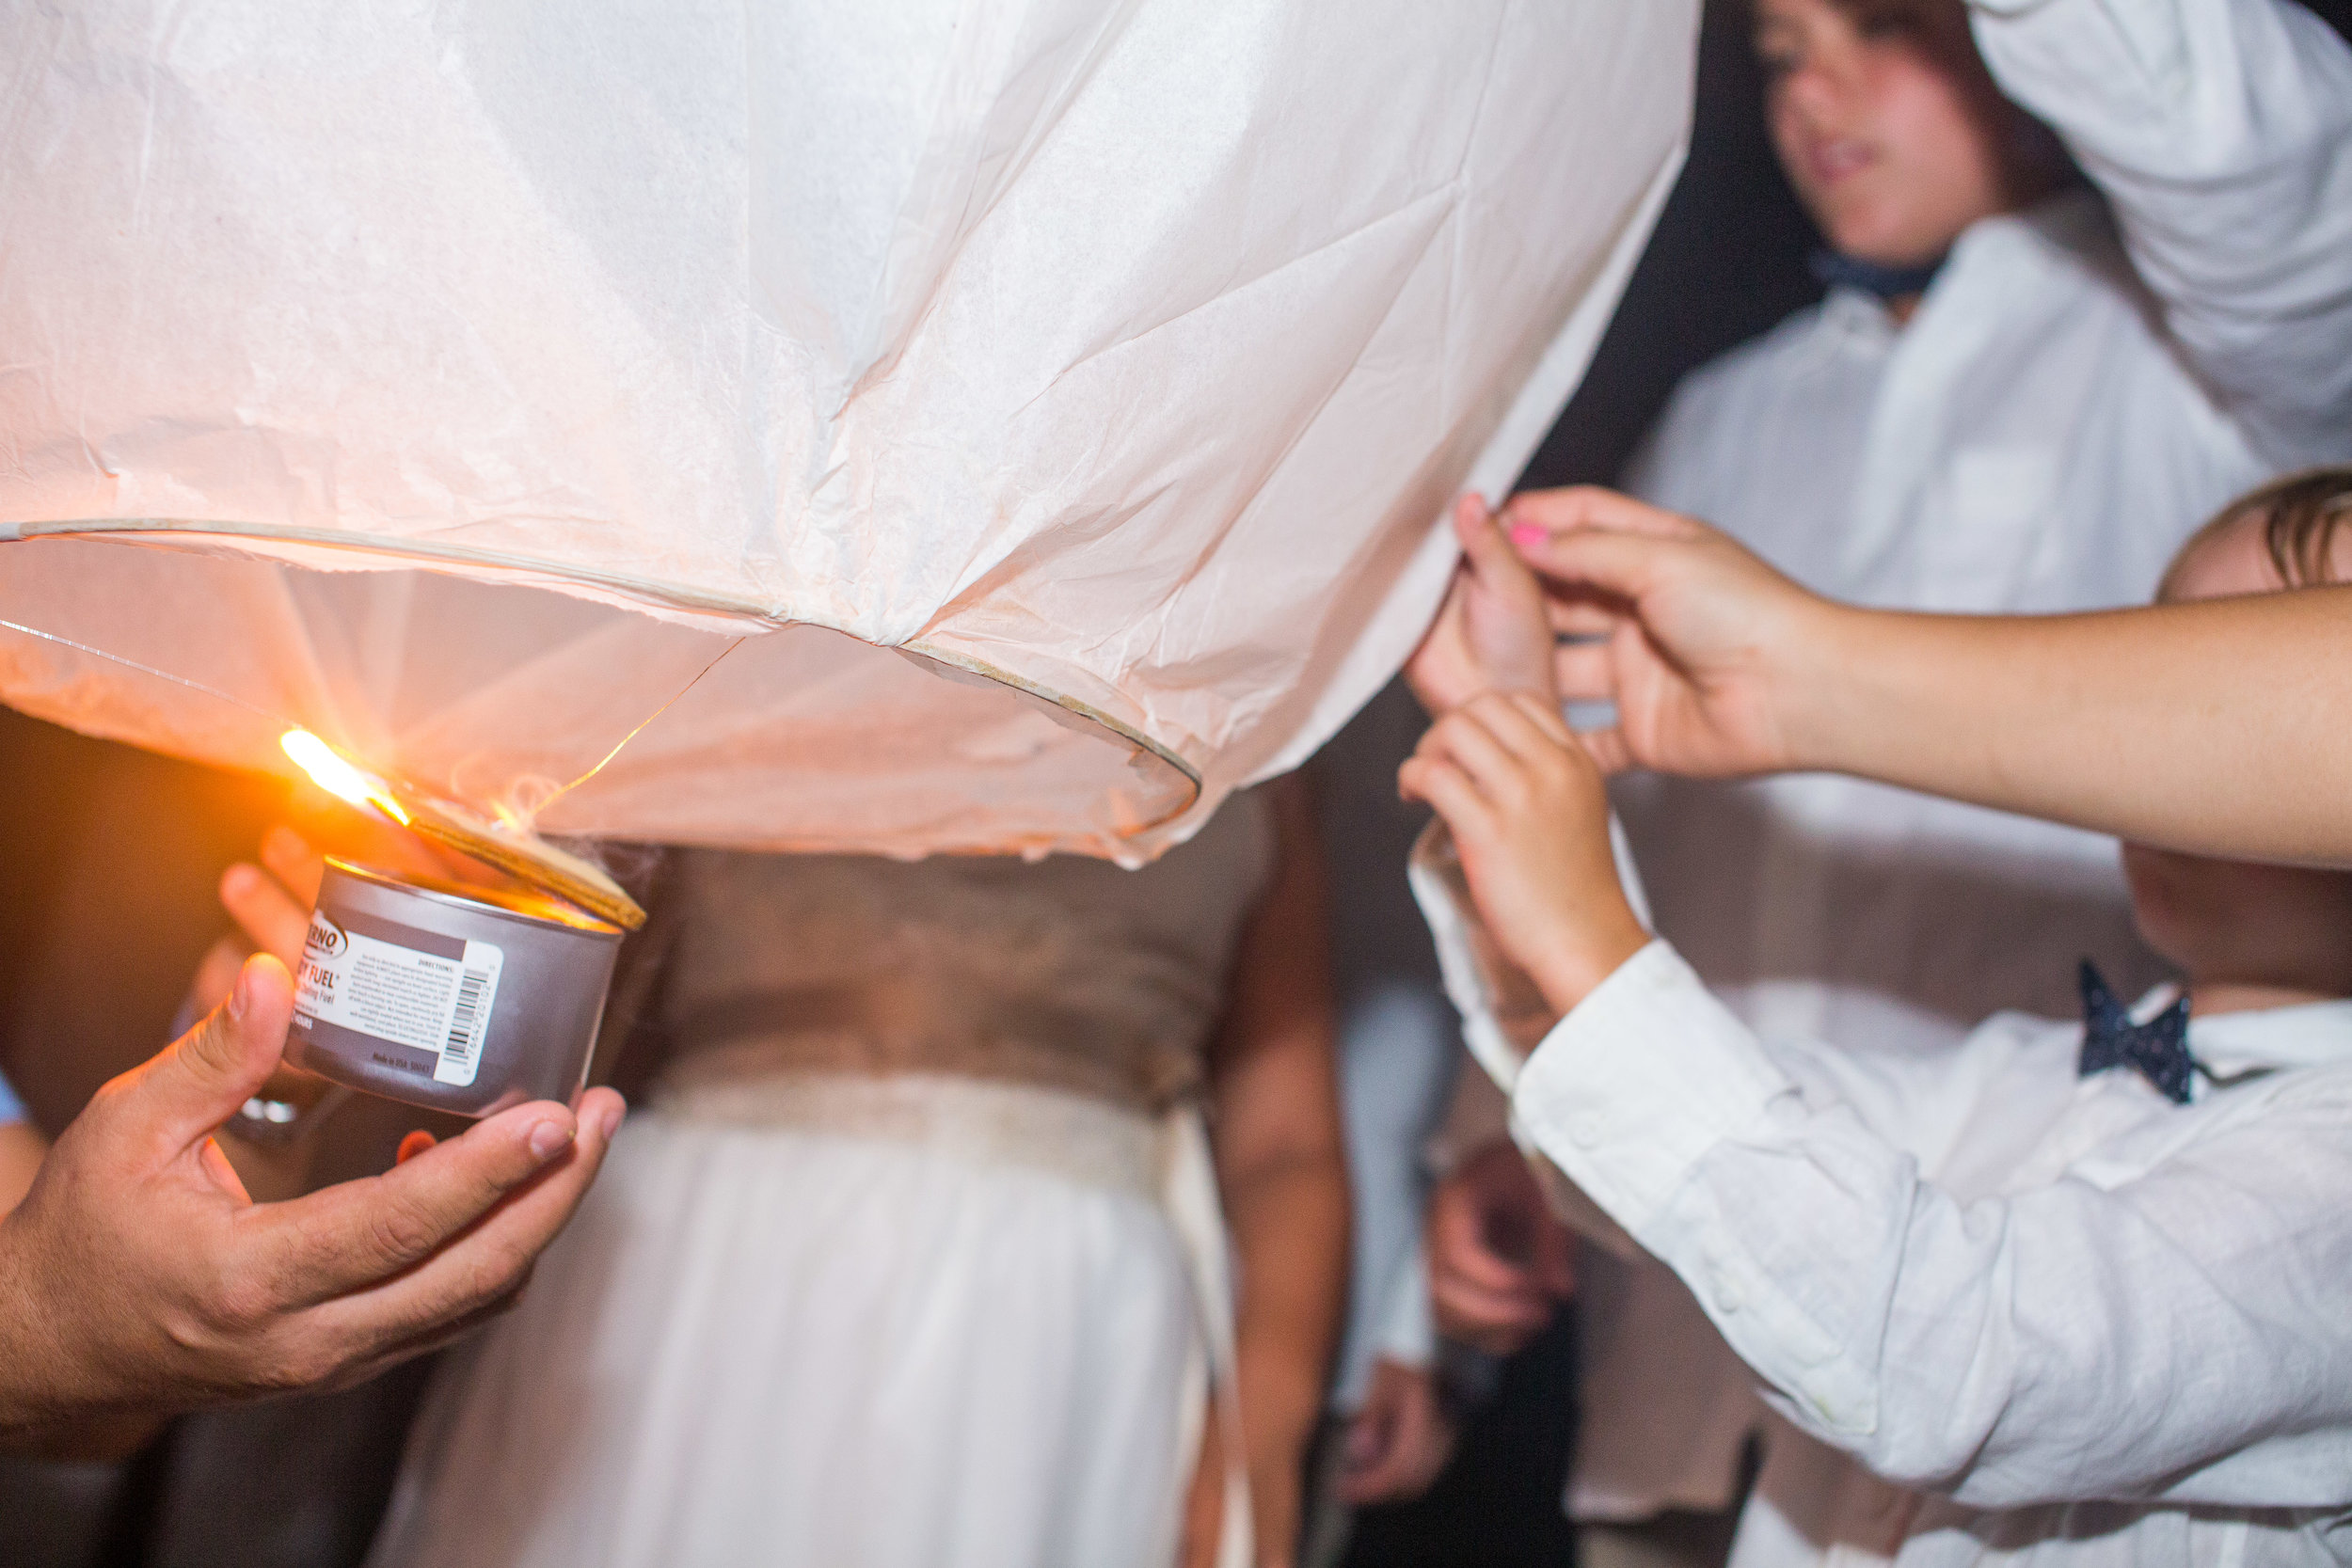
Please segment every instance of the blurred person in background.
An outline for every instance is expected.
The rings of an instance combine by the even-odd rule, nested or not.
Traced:
[[[371,1560],[389,1568],[592,1563],[1150,1564],[1284,1568],[1295,1560],[1307,1449],[1320,1414],[1344,1282],[1348,1194],[1333,1074],[1323,889],[1311,803],[1295,779],[1236,795],[1193,839],[1137,872],[1082,856],[940,855],[910,863],[866,856],[676,851],[650,897],[648,987],[624,1072],[651,1080],[595,1202],[544,1267],[525,1309],[439,1367]],[[258,946],[298,950],[318,860],[282,832],[265,841],[265,863],[224,878],[224,900]]]
[[[1715,522],[1806,586],[1872,606],[1960,611],[2053,611],[2143,600],[2176,545],[2220,502],[2278,472],[2352,455],[2352,51],[2308,10],[2280,0],[1752,0],[1771,135],[1792,186],[1822,231],[1825,300],[1686,379],[1624,480],[1637,497]],[[1731,784],[1631,778],[1613,789],[1661,932],[1749,1024],[1856,1049],[1914,1053],[1951,1048],[1976,1019],[2005,1006],[2060,1014],[2071,1005],[2055,948],[2090,955],[2128,988],[2153,977],[2106,839],[1851,779],[1811,774]],[[1581,1417],[1568,1498],[1591,1564],[1719,1561],[1760,1428],[1748,1379],[1680,1286],[1661,1268],[1581,1259]],[[1562,1281],[1534,1182],[1502,1145],[1499,1113],[1434,1196],[1428,1232],[1433,1301],[1448,1332],[1506,1349],[1548,1321]]]

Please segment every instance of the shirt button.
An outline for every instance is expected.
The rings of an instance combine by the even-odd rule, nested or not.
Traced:
[[[1737,1280],[1724,1271],[1717,1270],[1710,1275],[1710,1291],[1713,1302],[1719,1311],[1726,1315],[1737,1313],[1744,1305],[1745,1297]]]
[[[1589,1109],[1573,1112],[1566,1119],[1566,1130],[1571,1140],[1580,1148],[1590,1148],[1601,1141],[1607,1131],[1605,1118],[1597,1112]]]

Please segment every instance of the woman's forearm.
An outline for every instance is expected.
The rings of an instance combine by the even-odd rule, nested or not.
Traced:
[[[1269,1164],[1256,1172],[1235,1173],[1226,1183],[1226,1202],[1241,1286],[1236,1329],[1235,1392],[1260,1564],[1289,1564],[1300,1530],[1307,1456],[1324,1403],[1324,1391],[1343,1307],[1350,1216],[1349,1196],[1344,1167],[1335,1149],[1328,1156]]]
[[[1237,1383],[1246,1437],[1254,1462],[1260,1455],[1298,1458],[1321,1414],[1324,1386],[1343,1305],[1351,1208],[1345,1171],[1336,1158],[1297,1162],[1285,1168],[1268,1169],[1236,1183],[1226,1198],[1243,1291],[1236,1326]]]
[[[1212,1058],[1213,1137],[1218,1185],[1234,1250],[1238,1289],[1235,1382],[1262,1563],[1288,1563],[1296,1532],[1305,1451],[1318,1416],[1344,1303],[1350,1208],[1335,1063],[1335,1019],[1328,983],[1327,918],[1318,835],[1302,784],[1294,778],[1269,787],[1279,849],[1276,872],[1244,935],[1232,980],[1230,1006]]]
[[[1931,616],[1847,610],[1836,612],[1820,648],[1790,663],[1779,695],[1791,765],[1847,772],[2188,851],[2252,859],[2352,864],[2352,588],[2332,588],[2094,614],[2029,618]]]

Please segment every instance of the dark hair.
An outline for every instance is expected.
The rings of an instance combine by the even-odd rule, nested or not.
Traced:
[[[1957,87],[1997,143],[2009,199],[2022,207],[2084,179],[2062,142],[2048,126],[2003,93],[1977,48],[1966,0],[1826,0],[1864,36],[1899,39]],[[1740,0],[1751,23],[1756,19],[1756,0]]]
[[[2328,585],[2337,580],[2332,568],[2332,553],[2339,530],[2352,521],[2352,467],[2337,466],[2300,471],[2269,483],[2231,501],[2185,541],[2174,557],[2158,588],[2158,599],[2169,598],[2184,562],[2201,546],[2254,515],[2264,518],[2263,545],[2280,581],[2289,589]]]
[[[1988,85],[1993,80],[1976,46],[1964,0],[1829,0],[1865,35],[1903,37],[1923,55],[1954,79],[1972,84],[1980,79]]]

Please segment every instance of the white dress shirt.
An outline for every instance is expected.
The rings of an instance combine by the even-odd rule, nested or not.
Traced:
[[[2193,1019],[2187,1042],[2201,1069],[2193,1102],[2176,1106],[2129,1069],[2076,1077],[2081,1027],[2004,1013],[1942,1053],[1905,1056],[1758,1039],[1664,942],[1652,942],[1561,1022],[1515,1076],[1514,1115],[1539,1148],[1611,1222],[1675,1271],[1764,1386],[1775,1412],[1809,1441],[1774,1443],[1733,1552],[1733,1568],[1790,1568],[1890,1560],[1908,1568],[1997,1560],[2104,1565],[2338,1563],[2352,1551],[2352,1002]]]
[[[2352,456],[2352,53],[2317,19],[2282,0],[1979,0],[1974,25],[1983,54],[2007,92],[2057,128],[2106,200],[2079,192],[1967,230],[1907,325],[1865,295],[1844,290],[1685,380],[1626,482],[1637,495],[1723,526],[1800,579],[1841,598],[1963,612],[2052,610],[2144,601],[2179,540],[2225,501],[2281,469]],[[2073,956],[2090,954],[2126,987],[2156,974],[2132,935],[2111,842],[2092,835],[1841,778],[1802,775],[1735,785],[1636,778],[1614,790],[1659,924],[1733,1011],[1760,1030],[1906,1056],[1949,1049],[1975,1021],[2002,1007],[2065,1010]],[[1677,1283],[1652,1267],[1618,1279],[1597,1259],[1582,1348],[1582,1424],[1568,1508],[1588,1520],[1724,1504],[1757,1415],[1740,1370]]]

